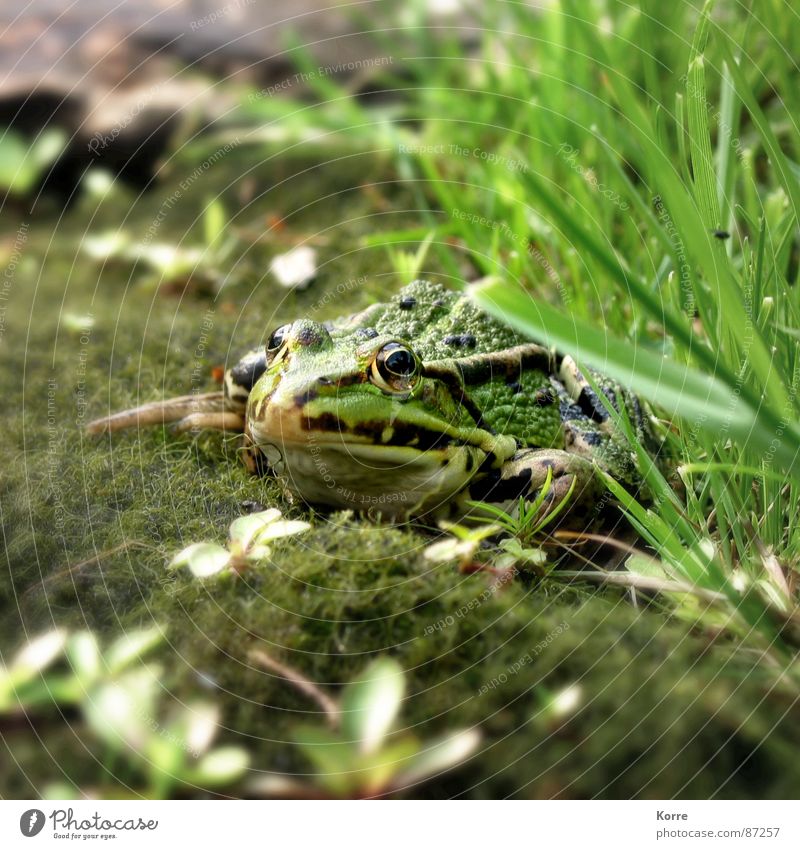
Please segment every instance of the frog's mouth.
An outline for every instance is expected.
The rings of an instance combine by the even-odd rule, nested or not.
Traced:
[[[323,421],[303,419],[283,414],[248,422],[248,436],[266,460],[270,471],[283,479],[290,490],[309,503],[358,510],[370,510],[388,515],[431,512],[449,501],[465,488],[486,458],[485,452],[476,446],[458,443],[440,432],[428,433],[415,429],[406,432],[396,427],[370,428],[366,424],[350,430],[328,413]]]

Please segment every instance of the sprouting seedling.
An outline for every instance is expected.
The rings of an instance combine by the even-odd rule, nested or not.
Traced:
[[[273,508],[238,518],[230,525],[228,542],[225,546],[210,542],[203,542],[192,544],[174,556],[168,568],[188,566],[195,577],[206,578],[226,572],[239,572],[251,565],[268,559],[271,553],[270,542],[278,539],[303,533],[310,529],[311,525],[305,521],[283,519],[279,510]]]
[[[318,703],[322,709],[327,725],[303,726],[295,728],[292,736],[302,752],[317,771],[313,784],[278,774],[266,775],[251,782],[250,791],[262,796],[309,798],[363,798],[389,795],[411,787],[463,764],[477,749],[482,735],[476,728],[458,730],[426,743],[413,734],[397,730],[396,725],[405,692],[405,675],[399,664],[390,658],[380,658],[371,663],[356,679],[345,687],[340,699],[334,699],[295,670],[277,662],[260,650],[255,650],[249,655],[252,662],[280,675]]]
[[[166,798],[178,784],[212,789],[237,781],[249,764],[245,750],[234,746],[211,747],[219,726],[219,710],[209,702],[194,702],[169,711],[163,706],[162,667],[147,660],[149,653],[163,641],[163,629],[156,627],[124,633],[102,651],[93,632],[53,630],[29,642],[0,673],[0,715],[46,711],[50,709],[78,708],[83,718],[87,737],[83,750],[96,753],[98,744],[126,767],[120,773],[137,776],[143,794],[155,798]],[[64,798],[70,791],[59,784],[50,795],[54,798]],[[108,796],[119,797],[120,787],[107,788]],[[91,795],[104,796],[104,788],[92,788]]]
[[[153,238],[136,241],[130,233],[122,230],[112,231],[86,236],[81,243],[81,250],[92,259],[99,262],[118,261],[140,265],[149,272],[142,282],[150,288],[194,280],[211,284],[218,289],[222,287],[225,279],[224,267],[238,240],[233,233],[227,234],[227,215],[221,200],[213,197],[207,203],[203,213],[203,244],[176,244]]]
[[[478,513],[470,517],[479,524],[475,527],[466,527],[459,524],[441,522],[440,527],[452,535],[429,546],[425,552],[425,558],[437,562],[458,561],[461,571],[466,571],[473,565],[480,549],[485,540],[503,533],[510,535],[496,544],[499,551],[492,559],[496,568],[501,570],[518,567],[540,569],[547,560],[545,552],[538,546],[531,546],[532,541],[550,524],[555,520],[566,507],[573,494],[575,484],[574,480],[564,497],[551,509],[545,509],[545,503],[552,486],[552,472],[549,468],[543,485],[532,502],[520,497],[515,512],[509,512],[491,503],[476,501],[466,502]]]
[[[467,571],[473,564],[478,551],[485,540],[501,532],[503,528],[498,524],[485,523],[473,528],[468,528],[456,523],[443,521],[439,523],[440,527],[451,535],[432,544],[426,548],[424,554],[425,558],[434,562],[441,562],[458,561],[461,571]]]
[[[567,506],[573,495],[576,483],[574,478],[567,492],[552,508],[548,509],[545,504],[552,487],[552,470],[548,469],[544,483],[534,499],[530,502],[520,496],[515,513],[510,513],[493,504],[477,501],[468,501],[469,506],[484,513],[486,517],[477,516],[478,521],[489,521],[500,525],[503,530],[517,539],[523,544],[529,543],[557,519]]]

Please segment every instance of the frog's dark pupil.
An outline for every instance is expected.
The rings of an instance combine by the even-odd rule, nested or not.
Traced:
[[[386,358],[385,363],[388,370],[393,374],[400,376],[407,376],[415,372],[416,364],[413,356],[409,351],[400,349],[393,352]]]
[[[268,351],[275,351],[282,345],[285,339],[288,328],[288,325],[283,325],[275,330],[271,335],[266,346]]]

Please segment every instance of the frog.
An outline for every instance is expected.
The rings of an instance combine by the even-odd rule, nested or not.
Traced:
[[[356,314],[330,323],[303,317],[272,330],[265,345],[250,351],[225,372],[222,390],[157,401],[95,420],[87,426],[93,435],[146,425],[172,424],[178,432],[211,429],[242,434],[244,460],[252,473],[276,475],[288,497],[330,509],[352,509],[390,518],[459,516],[478,502],[507,506],[541,495],[546,510],[564,509],[572,524],[588,524],[608,499],[598,468],[634,492],[643,488],[633,451],[608,409],[624,409],[639,440],[656,457],[660,448],[654,415],[637,396],[594,370],[590,381],[572,358],[520,337],[514,330],[482,311],[468,295],[425,280],[415,280],[385,302],[373,304]]]

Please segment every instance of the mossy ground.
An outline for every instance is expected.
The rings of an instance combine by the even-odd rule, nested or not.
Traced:
[[[316,709],[278,678],[252,668],[246,654],[256,645],[335,691],[381,652],[395,657],[407,671],[409,684],[401,725],[425,737],[436,731],[480,725],[485,747],[462,769],[424,788],[425,796],[618,797],[792,796],[800,775],[795,753],[800,733],[785,717],[794,699],[749,655],[669,618],[658,606],[634,607],[625,593],[558,581],[519,580],[489,594],[486,574],[461,575],[454,566],[432,566],[421,554],[430,539],[420,527],[378,527],[357,517],[320,515],[286,502],[273,481],[249,477],[231,445],[216,435],[176,436],[162,429],[89,439],[79,426],[91,417],[132,403],[190,391],[199,347],[202,351],[200,389],[213,389],[211,370],[262,341],[271,328],[294,316],[312,313],[321,320],[357,310],[402,282],[389,271],[383,249],[360,247],[359,238],[381,227],[416,226],[412,202],[388,189],[365,188],[371,178],[381,179],[380,164],[365,158],[321,166],[282,184],[290,172],[255,165],[239,150],[213,165],[171,208],[157,230],[158,243],[202,243],[201,211],[207,198],[221,196],[234,230],[266,232],[268,215],[285,221],[262,241],[242,240],[221,295],[158,293],[144,287],[142,267],[92,261],[79,251],[82,238],[121,226],[140,240],[182,178],[163,181],[142,197],[118,188],[100,204],[85,194],[65,213],[43,209],[31,216],[7,209],[1,223],[9,257],[22,219],[29,225],[16,265],[5,318],[1,383],[4,402],[2,516],[6,563],[1,588],[0,644],[5,655],[29,636],[54,626],[88,627],[109,635],[157,621],[168,626],[164,685],[179,702],[199,694],[221,705],[225,740],[246,745],[259,769],[301,774],[308,767],[289,742],[290,729]],[[231,580],[203,583],[165,569],[171,555],[189,542],[222,539],[247,500],[278,506],[290,515],[312,517],[314,532],[277,546],[273,564]],[[99,768],[75,735],[63,733],[67,717],[2,729],[12,757],[2,770],[2,796],[34,796],[49,779],[91,785]],[[287,294],[265,273],[270,256],[309,236],[321,244],[322,272],[311,289]],[[580,687],[577,708],[559,720],[542,708],[548,695],[572,685]],[[94,325],[85,334],[73,318],[91,313]],[[338,281],[366,280],[331,297]],[[263,197],[242,201],[246,180]]]

